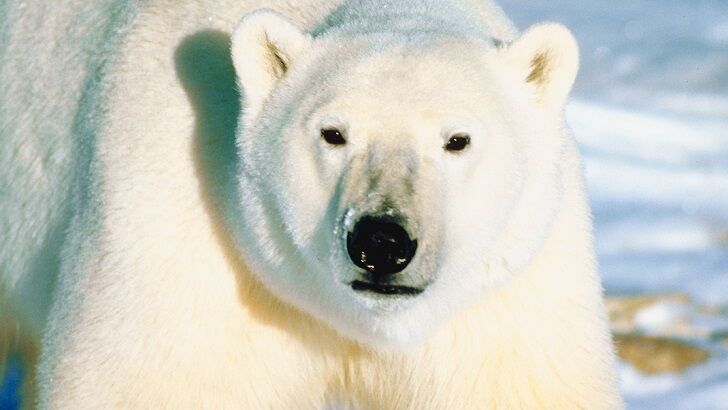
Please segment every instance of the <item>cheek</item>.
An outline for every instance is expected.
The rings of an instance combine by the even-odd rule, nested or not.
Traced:
[[[277,201],[283,215],[284,222],[295,242],[301,247],[308,246],[315,236],[327,221],[333,222],[336,218],[337,187],[341,171],[341,159],[327,154],[314,145],[301,143],[289,145],[280,165],[285,170],[281,174],[281,179],[276,186],[276,193]]]
[[[476,248],[483,251],[491,247],[502,233],[522,187],[526,161],[521,156],[512,140],[504,139],[499,141],[495,140],[482,147],[480,154],[468,159],[469,163],[460,175],[449,175],[447,199],[447,222],[448,240],[461,247]]]

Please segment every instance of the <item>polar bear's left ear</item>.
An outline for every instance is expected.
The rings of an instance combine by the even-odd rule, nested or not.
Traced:
[[[575,80],[579,65],[579,55],[577,43],[570,31],[560,24],[550,23],[535,25],[529,29],[519,38],[501,50],[508,64],[515,69],[520,77],[527,83],[534,87],[538,101],[548,109],[557,110],[562,109]]]
[[[232,60],[237,74],[238,85],[244,93],[244,102],[245,116],[249,119],[256,117],[266,99],[278,81],[284,77],[298,56],[311,46],[312,38],[308,34],[298,29],[282,16],[273,10],[261,9],[244,16],[232,34],[231,39]]]

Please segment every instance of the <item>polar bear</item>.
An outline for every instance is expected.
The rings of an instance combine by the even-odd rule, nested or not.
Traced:
[[[62,6],[10,1],[3,5],[0,38],[0,132],[2,136],[0,273],[5,341],[22,334],[31,371],[25,402],[45,408],[415,408],[619,408],[613,355],[594,258],[590,221],[577,150],[562,111],[578,68],[578,47],[568,30],[556,24],[540,24],[519,35],[497,5],[485,0],[245,0],[222,0],[129,2],[66,0]]]

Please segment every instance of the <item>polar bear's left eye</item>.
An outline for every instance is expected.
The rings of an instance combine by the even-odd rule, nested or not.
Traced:
[[[342,134],[338,129],[334,128],[326,128],[321,130],[321,136],[328,144],[333,145],[342,145],[346,144],[346,140]]]

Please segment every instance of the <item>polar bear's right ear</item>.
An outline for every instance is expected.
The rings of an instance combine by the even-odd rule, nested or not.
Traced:
[[[305,50],[310,47],[312,40],[311,36],[298,29],[282,16],[273,10],[261,9],[244,16],[232,34],[231,39],[232,60],[236,71],[238,85],[245,95],[243,100],[245,116],[250,119],[256,117],[265,100],[277,82],[284,77],[297,57]]]

